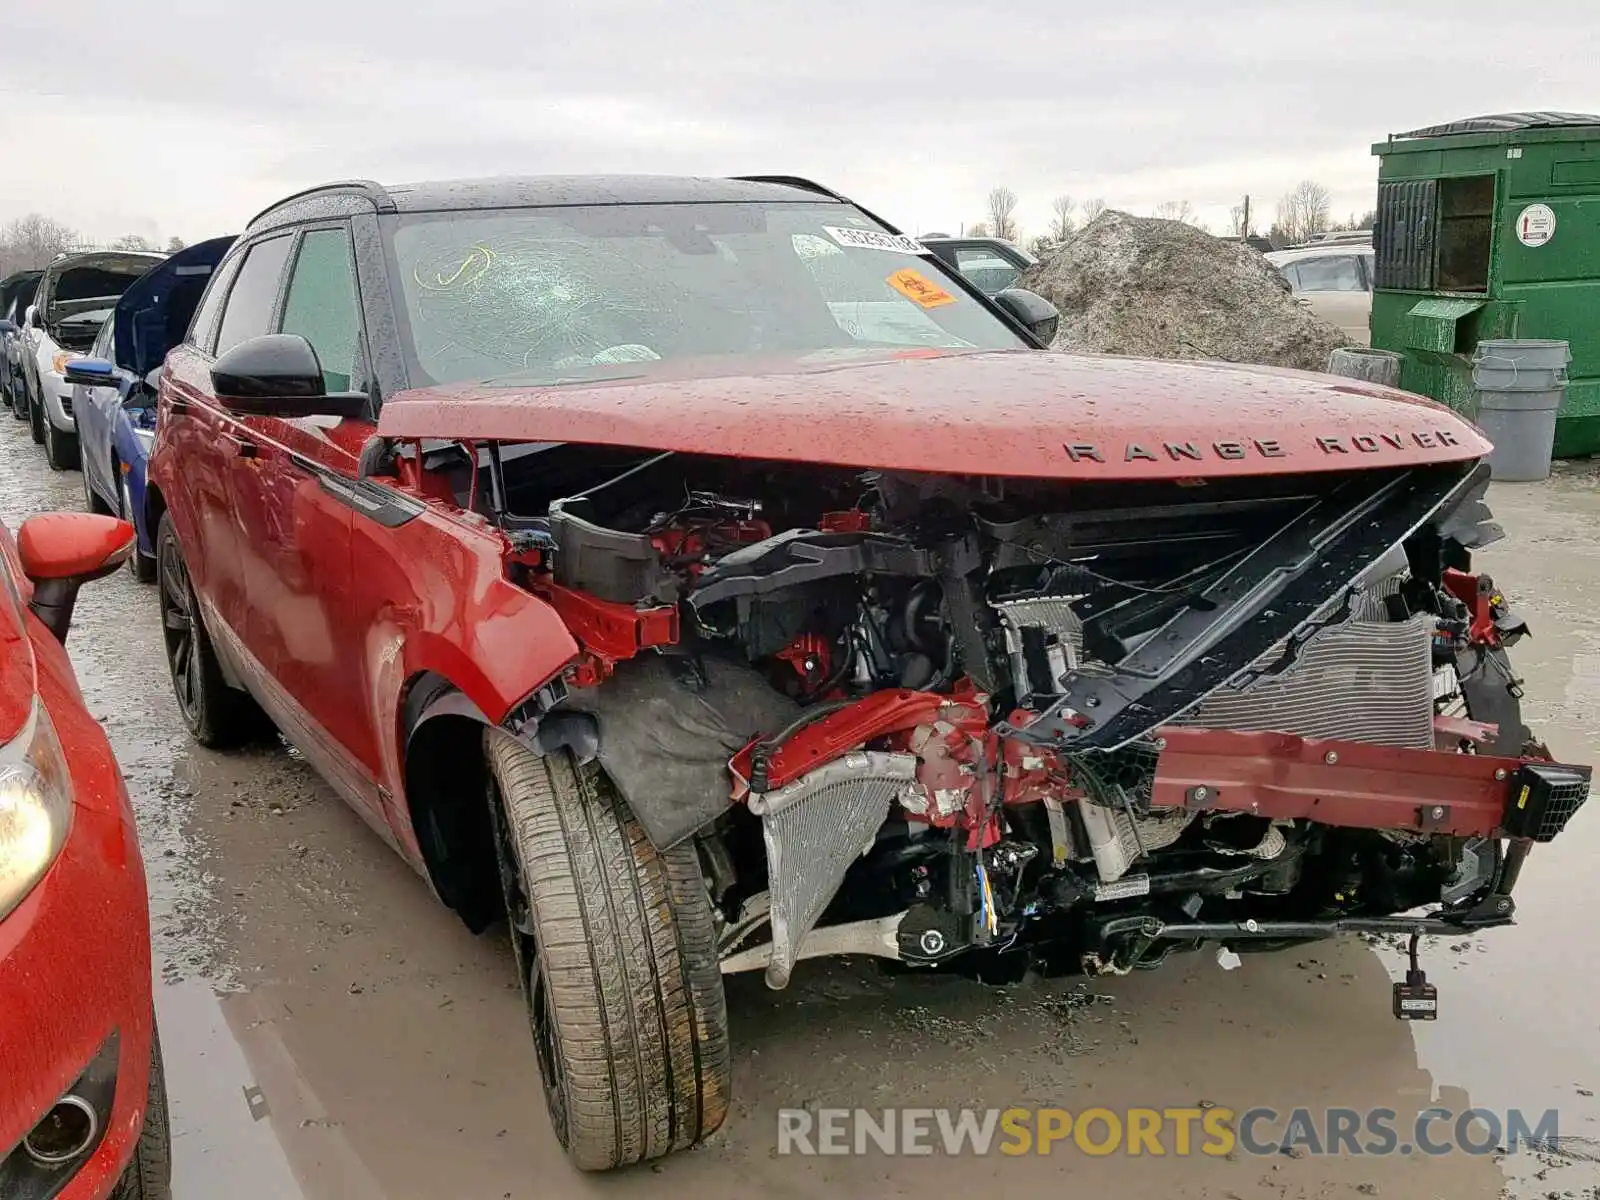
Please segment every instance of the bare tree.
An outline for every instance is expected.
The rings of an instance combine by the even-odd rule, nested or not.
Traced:
[[[1170,200],[1157,205],[1153,212],[1155,217],[1192,225],[1198,225],[1199,221],[1191,203],[1187,200]]]
[[[1331,199],[1329,189],[1314,180],[1307,179],[1302,181],[1280,199],[1277,209],[1277,225],[1291,244],[1304,241],[1311,236],[1328,230]]]
[[[1233,236],[1241,238],[1249,236],[1250,231],[1245,227],[1246,219],[1246,212],[1243,204],[1233,205],[1230,210],[1229,227],[1230,232]]]
[[[1074,232],[1075,226],[1073,215],[1076,206],[1074,201],[1070,195],[1063,194],[1055,197],[1051,203],[1052,219],[1048,235],[1052,241],[1058,243],[1064,241]]]
[[[36,269],[47,264],[59,254],[72,246],[78,239],[78,234],[68,226],[37,213],[32,213],[8,223],[0,233],[0,277],[22,270]]]
[[[988,218],[994,237],[1009,241],[1015,241],[1020,234],[1014,214],[1018,201],[1016,194],[1007,187],[1001,186],[993,189],[988,195]]]
[[[1093,198],[1082,205],[1082,218],[1084,226],[1089,224],[1105,211],[1107,207],[1106,201],[1102,198]]]
[[[186,244],[183,239],[176,236],[171,236],[166,243],[165,249],[168,254],[174,254],[186,248]]]
[[[965,230],[965,236],[975,238],[983,238],[989,236],[989,228],[986,222],[980,221],[974,223]]]
[[[157,249],[150,241],[138,234],[126,234],[113,240],[108,246],[110,250],[147,252]]]

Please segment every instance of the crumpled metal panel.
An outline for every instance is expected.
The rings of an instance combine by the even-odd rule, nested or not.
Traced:
[[[1433,749],[1433,675],[1431,643],[1436,618],[1422,613],[1406,622],[1390,623],[1356,619],[1322,630],[1301,647],[1292,663],[1279,674],[1262,676],[1241,689],[1220,688],[1184,717],[1180,724],[1239,731],[1271,730],[1307,737],[1349,740],[1403,748]]]
[[[847,754],[778,789],[749,797],[749,808],[761,817],[768,863],[772,953],[765,977],[768,986],[779,990],[787,985],[805,939],[836,893],[850,864],[871,846],[893,800],[915,776],[917,760],[913,755],[863,751]]]

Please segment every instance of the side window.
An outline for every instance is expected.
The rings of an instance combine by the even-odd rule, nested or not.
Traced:
[[[330,392],[348,391],[365,383],[360,361],[360,315],[350,237],[344,229],[321,229],[304,235],[289,286],[280,332],[301,335],[312,345],[322,365],[326,390]]]
[[[209,353],[215,335],[217,318],[226,295],[243,259],[243,255],[238,255],[229,260],[213,277],[191,322],[187,337],[188,343]]]
[[[987,294],[991,295],[1013,285],[1020,274],[1020,268],[1007,260],[994,250],[986,247],[961,247],[956,250],[956,268]]]
[[[279,284],[293,241],[292,235],[285,234],[256,244],[248,250],[227,299],[214,352],[219,355],[246,340],[269,332],[279,291]]]
[[[1279,265],[1277,269],[1288,282],[1292,290],[1297,293],[1303,290],[1301,285],[1298,271],[1294,263]]]

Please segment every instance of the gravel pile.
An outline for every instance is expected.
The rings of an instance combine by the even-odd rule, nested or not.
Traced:
[[[1293,299],[1286,281],[1257,251],[1243,243],[1223,241],[1184,223],[1106,211],[1024,275],[1018,284],[1051,299],[1063,316],[1054,349],[1171,359],[1196,358],[1326,371],[1330,350],[1350,344],[1348,338]]]

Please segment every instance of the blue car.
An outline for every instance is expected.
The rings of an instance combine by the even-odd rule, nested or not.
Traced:
[[[72,407],[78,432],[86,502],[91,511],[116,514],[133,523],[137,533],[136,548],[128,563],[136,578],[149,583],[155,576],[154,533],[143,520],[146,460],[155,435],[157,382],[168,351],[183,340],[212,272],[234,240],[230,235],[187,247],[150,269],[123,292],[86,357],[67,363],[66,381],[73,385]]]

